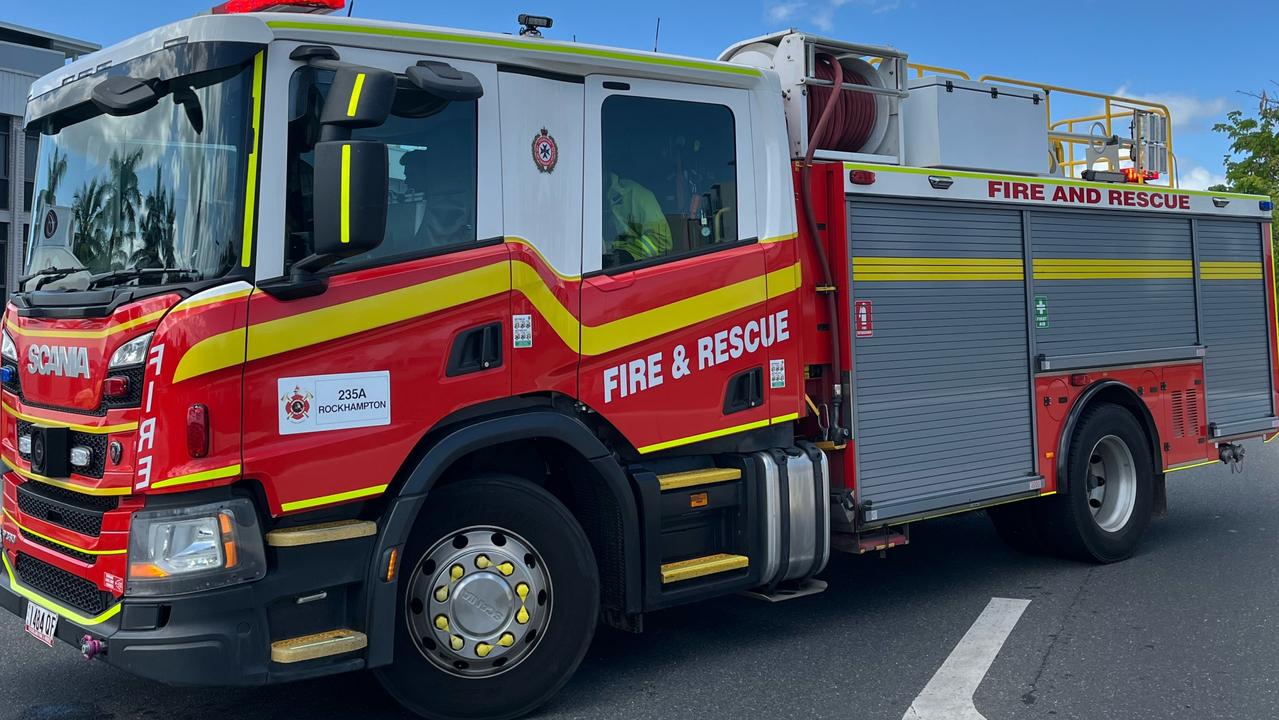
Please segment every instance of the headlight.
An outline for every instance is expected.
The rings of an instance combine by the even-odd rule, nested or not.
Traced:
[[[2,345],[0,349],[0,354],[4,359],[8,359],[17,362],[17,355],[16,346],[6,329],[5,330],[0,332],[3,336]]]
[[[128,596],[171,595],[198,591],[260,579],[265,573],[265,561],[261,536],[252,502],[246,499],[235,499],[224,502],[199,506],[140,512],[134,515],[130,532]]]
[[[113,354],[109,363],[109,368],[115,368],[142,364],[145,360],[146,356],[153,333],[146,333],[127,342],[118,348]]]

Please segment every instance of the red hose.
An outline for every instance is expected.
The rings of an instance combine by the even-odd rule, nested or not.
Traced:
[[[831,99],[835,88],[846,82],[852,84],[869,85],[868,80],[860,73],[843,67],[831,55],[822,53],[816,56],[815,76],[819,79],[836,83],[833,87],[810,86],[808,99],[809,137],[820,149],[847,152],[869,151],[874,149],[865,147],[875,125],[877,117],[877,110],[874,96],[868,93],[843,90],[837,93],[837,100],[832,106]],[[831,108],[829,131],[819,136],[817,132],[820,115],[825,115],[825,108]],[[835,79],[842,76],[842,82]]]
[[[800,195],[806,224],[822,274],[821,287],[835,287],[825,244],[820,233],[812,201],[811,182],[812,161],[818,144],[817,140],[823,136],[836,110],[840,96],[853,93],[827,93],[825,105],[815,126],[811,128],[808,150],[801,167],[801,182]],[[837,294],[833,291],[820,292],[825,297],[829,315],[829,328],[832,382],[832,410],[826,439],[841,443],[847,438],[846,432],[842,427],[842,373],[840,331]],[[832,73],[833,87],[840,88],[843,81],[843,67],[827,54],[820,54],[817,58],[819,65],[825,60]],[[810,123],[816,113],[810,112]]]

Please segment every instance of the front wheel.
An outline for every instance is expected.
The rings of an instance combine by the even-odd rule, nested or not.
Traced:
[[[1071,442],[1067,458],[1068,486],[1066,492],[1045,501],[1037,508],[1044,538],[1058,551],[1070,557],[1106,563],[1123,560],[1134,552],[1152,517],[1155,469],[1150,442],[1141,424],[1124,408],[1114,405],[1103,405],[1090,410],[1082,417]]]
[[[589,646],[598,619],[599,575],[589,543],[575,518],[554,496],[536,485],[509,476],[488,476],[447,486],[432,493],[406,547],[400,582],[394,664],[376,671],[381,684],[407,709],[432,720],[500,719],[520,717],[549,700],[572,676]]]

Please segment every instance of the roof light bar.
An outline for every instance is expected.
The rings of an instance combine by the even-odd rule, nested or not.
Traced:
[[[212,8],[211,13],[216,14],[233,14],[259,12],[275,12],[330,13],[342,9],[345,5],[345,0],[229,0]]]

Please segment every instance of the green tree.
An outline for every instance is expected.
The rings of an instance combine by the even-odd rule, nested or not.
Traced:
[[[174,247],[174,230],[176,214],[169,192],[163,185],[161,170],[157,165],[154,187],[147,193],[144,201],[145,213],[142,218],[139,228],[141,244],[130,256],[130,266],[135,267],[171,267],[175,266]]]
[[[65,154],[59,147],[54,146],[51,156],[47,159],[47,174],[48,178],[44,192],[44,202],[47,207],[56,205],[56,197],[58,189],[67,172],[68,162]]]
[[[94,178],[88,181],[73,196],[71,208],[73,223],[72,253],[91,271],[101,271],[109,267],[109,244],[107,212],[107,187]]]
[[[142,150],[140,148],[123,156],[114,151],[109,160],[109,190],[107,212],[109,223],[109,254],[106,259],[112,268],[123,268],[129,259],[129,248],[124,245],[127,238],[130,246],[137,235],[139,211],[142,205],[142,197],[136,170],[142,158]]]
[[[1265,195],[1274,198],[1279,195],[1279,103],[1269,100],[1263,93],[1257,114],[1253,117],[1238,110],[1229,112],[1225,122],[1214,125],[1214,130],[1226,134],[1231,140],[1229,152],[1224,159],[1227,184],[1210,187],[1209,190]],[[1272,242],[1275,253],[1279,258],[1279,233],[1272,232]],[[1274,222],[1279,223],[1279,207],[1273,211]]]

